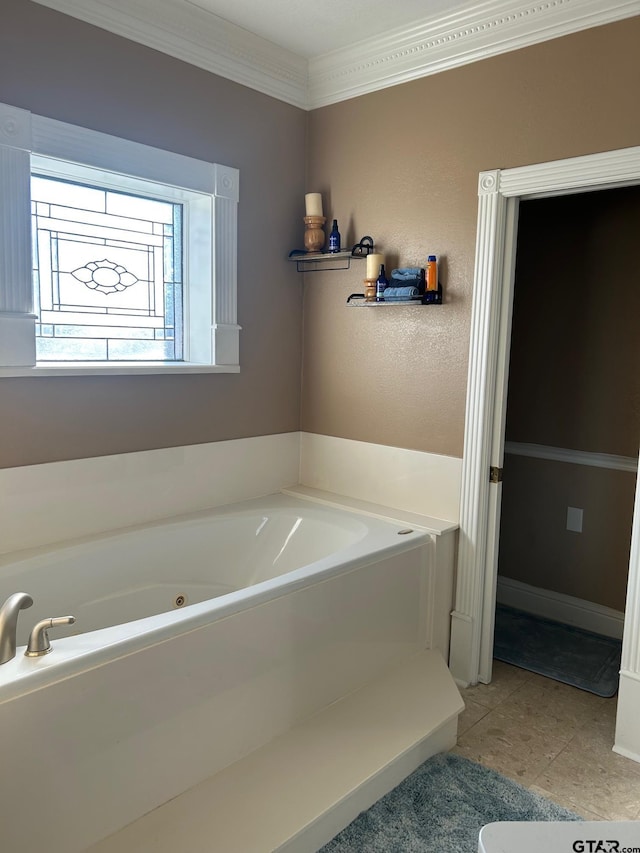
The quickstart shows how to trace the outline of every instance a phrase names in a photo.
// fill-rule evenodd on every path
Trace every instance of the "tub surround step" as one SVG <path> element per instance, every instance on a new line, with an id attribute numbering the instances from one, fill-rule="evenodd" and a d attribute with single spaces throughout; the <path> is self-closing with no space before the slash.
<path id="1" fill-rule="evenodd" d="M 285 494 L 309 500 L 390 520 L 394 520 L 406 525 L 415 525 L 434 535 L 443 535 L 457 530 L 459 526 L 457 522 L 450 521 L 394 508 L 371 502 L 362 500 L 320 489 L 303 485 L 293 485 L 280 490 Z"/>
<path id="2" fill-rule="evenodd" d="M 256 751 L 90 848 L 87 853 L 171 853 L 177 850 L 205 853 L 215 849 L 229 853 L 312 853 L 432 755 L 452 748 L 456 743 L 457 719 L 465 705 L 439 652 L 423 650 L 355 692 L 329 706 Z"/>

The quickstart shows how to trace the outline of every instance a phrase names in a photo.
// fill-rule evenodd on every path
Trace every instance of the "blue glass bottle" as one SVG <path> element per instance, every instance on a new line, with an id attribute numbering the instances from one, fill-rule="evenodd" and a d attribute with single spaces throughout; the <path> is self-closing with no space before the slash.
<path id="1" fill-rule="evenodd" d="M 338 228 L 338 224 L 336 219 L 333 219 L 332 229 L 329 236 L 329 253 L 336 253 L 340 252 L 341 246 L 341 237 Z"/>
<path id="2" fill-rule="evenodd" d="M 380 267 L 379 275 L 376 282 L 376 302 L 384 302 L 384 291 L 388 284 L 388 280 L 386 277 L 384 264 L 381 264 Z"/>

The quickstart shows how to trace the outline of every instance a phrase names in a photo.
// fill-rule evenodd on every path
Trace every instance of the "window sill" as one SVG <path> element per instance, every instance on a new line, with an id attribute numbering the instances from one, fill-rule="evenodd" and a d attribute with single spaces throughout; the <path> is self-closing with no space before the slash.
<path id="1" fill-rule="evenodd" d="M 240 366 L 228 364 L 222 365 L 213 365 L 185 362 L 170 364 L 135 362 L 125 362 L 109 364 L 99 363 L 52 363 L 40 364 L 33 367 L 12 367 L 0 368 L 0 377 L 88 376 L 96 375 L 144 375 L 163 374 L 167 375 L 182 374 L 211 373 L 240 373 Z"/>

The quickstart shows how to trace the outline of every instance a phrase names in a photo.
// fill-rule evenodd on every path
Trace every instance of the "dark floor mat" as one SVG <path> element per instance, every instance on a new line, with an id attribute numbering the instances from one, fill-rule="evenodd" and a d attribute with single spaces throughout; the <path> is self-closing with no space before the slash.
<path id="1" fill-rule="evenodd" d="M 554 679 L 604 697 L 610 697 L 616 694 L 618 688 L 622 641 L 595 634 L 498 604 L 496 611 L 494 658 Z"/>

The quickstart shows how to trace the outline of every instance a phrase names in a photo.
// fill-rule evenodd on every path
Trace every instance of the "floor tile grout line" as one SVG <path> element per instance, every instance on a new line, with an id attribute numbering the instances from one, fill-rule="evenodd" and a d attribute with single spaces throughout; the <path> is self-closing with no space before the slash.
<path id="1" fill-rule="evenodd" d="M 544 769 L 542 769 L 534 779 L 531 784 L 536 784 L 541 775 L 550 768 L 553 763 L 565 752 L 569 745 L 575 738 L 575 733 L 569 740 L 552 759 L 550 759 L 548 763 Z"/>

